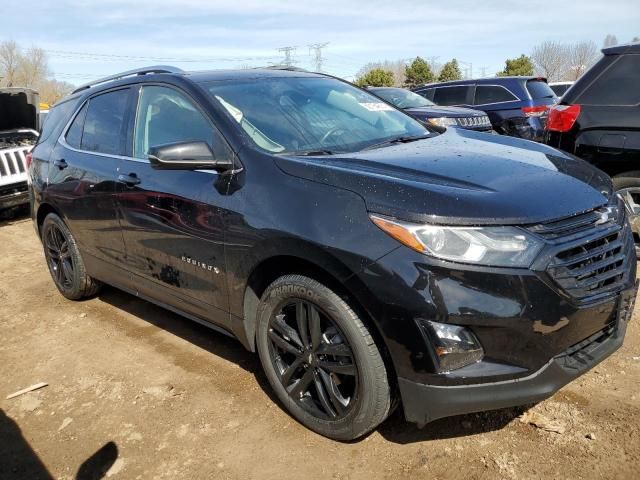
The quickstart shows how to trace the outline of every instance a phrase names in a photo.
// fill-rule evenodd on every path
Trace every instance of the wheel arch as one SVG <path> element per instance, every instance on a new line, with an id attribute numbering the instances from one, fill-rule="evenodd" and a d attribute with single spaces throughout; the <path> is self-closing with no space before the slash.
<path id="1" fill-rule="evenodd" d="M 48 214 L 53 213 L 57 215 L 62 218 L 58 210 L 49 203 L 43 203 L 39 205 L 36 215 L 36 220 L 37 230 L 40 237 L 42 235 L 41 228 L 45 218 Z"/>
<path id="2" fill-rule="evenodd" d="M 243 321 L 248 347 L 251 351 L 255 351 L 255 340 L 257 319 L 256 314 L 260 298 L 268 286 L 279 277 L 289 274 L 298 274 L 310 277 L 328 287 L 345 300 L 358 315 L 362 321 L 368 328 L 380 350 L 394 385 L 396 384 L 395 369 L 382 333 L 374 318 L 373 312 L 366 306 L 365 297 L 374 298 L 363 283 L 351 271 L 345 276 L 348 269 L 336 259 L 330 259 L 324 258 L 321 265 L 315 258 L 311 260 L 308 256 L 304 258 L 296 255 L 287 254 L 273 256 L 265 259 L 255 266 L 248 278 L 245 288 L 243 304 Z"/>

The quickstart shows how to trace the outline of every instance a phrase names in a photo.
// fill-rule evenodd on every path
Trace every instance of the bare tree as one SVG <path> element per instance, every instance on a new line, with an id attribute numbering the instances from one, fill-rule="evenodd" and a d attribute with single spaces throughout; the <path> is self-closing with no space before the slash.
<path id="1" fill-rule="evenodd" d="M 21 56 L 18 72 L 18 76 L 21 86 L 38 89 L 48 76 L 49 74 L 48 60 L 45 51 L 36 47 L 31 47 L 25 54 Z"/>
<path id="2" fill-rule="evenodd" d="M 71 93 L 75 87 L 71 83 L 49 79 L 41 83 L 38 89 L 40 96 L 40 101 L 47 104 L 52 105 L 56 103 L 57 101 Z"/>
<path id="3" fill-rule="evenodd" d="M 603 44 L 604 48 L 614 46 L 618 44 L 618 41 L 616 36 L 611 34 L 607 34 L 604 40 Z"/>
<path id="4" fill-rule="evenodd" d="M 568 63 L 568 49 L 564 44 L 554 41 L 546 41 L 535 46 L 532 52 L 531 57 L 535 65 L 538 72 L 546 77 L 548 81 L 557 81 L 561 80 L 566 70 Z"/>
<path id="5" fill-rule="evenodd" d="M 567 49 L 569 62 L 565 77 L 570 80 L 576 80 L 595 62 L 598 57 L 598 49 L 596 44 L 592 41 L 583 41 L 568 46 Z"/>
<path id="6" fill-rule="evenodd" d="M 16 85 L 18 72 L 20 61 L 20 54 L 18 44 L 14 41 L 5 41 L 0 43 L 0 86 L 6 86 L 10 87 Z"/>

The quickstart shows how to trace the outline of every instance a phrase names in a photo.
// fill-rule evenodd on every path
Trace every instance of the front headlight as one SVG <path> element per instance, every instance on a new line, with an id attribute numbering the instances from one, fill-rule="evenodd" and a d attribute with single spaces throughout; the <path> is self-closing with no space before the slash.
<path id="1" fill-rule="evenodd" d="M 428 117 L 427 122 L 433 125 L 441 127 L 445 127 L 454 125 L 458 124 L 455 118 L 445 117 L 439 117 L 437 118 L 429 118 Z"/>
<path id="2" fill-rule="evenodd" d="M 418 225 L 389 219 L 373 214 L 369 216 L 378 227 L 405 245 L 419 252 L 439 259 L 457 262 L 490 266 L 513 267 L 529 267 L 532 262 L 542 247 L 542 242 L 522 229 L 515 227 L 492 226 L 482 227 L 464 227 L 433 225 Z"/>

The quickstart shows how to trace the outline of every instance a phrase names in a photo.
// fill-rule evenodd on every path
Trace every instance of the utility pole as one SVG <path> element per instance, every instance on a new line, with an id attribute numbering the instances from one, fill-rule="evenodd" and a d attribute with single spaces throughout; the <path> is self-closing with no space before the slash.
<path id="1" fill-rule="evenodd" d="M 473 67 L 472 62 L 467 62 L 459 60 L 458 59 L 458 63 L 465 65 L 465 75 L 466 79 L 471 79 L 473 76 Z"/>
<path id="2" fill-rule="evenodd" d="M 278 51 L 284 53 L 284 59 L 283 64 L 289 67 L 293 65 L 295 62 L 293 59 L 293 51 L 294 53 L 297 47 L 295 46 L 286 46 L 284 47 L 278 48 Z"/>
<path id="3" fill-rule="evenodd" d="M 308 45 L 309 51 L 309 55 L 313 51 L 314 53 L 312 61 L 315 63 L 315 72 L 322 72 L 322 66 L 324 59 L 322 56 L 322 49 L 326 47 L 330 42 L 325 42 L 321 43 L 312 44 Z"/>
<path id="4" fill-rule="evenodd" d="M 486 75 L 487 68 L 488 67 L 485 66 L 481 67 L 481 77 L 484 78 L 488 75 Z"/>

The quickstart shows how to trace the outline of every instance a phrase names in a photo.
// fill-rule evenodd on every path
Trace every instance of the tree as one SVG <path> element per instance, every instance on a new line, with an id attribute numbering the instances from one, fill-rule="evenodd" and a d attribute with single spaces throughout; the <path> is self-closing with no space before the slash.
<path id="1" fill-rule="evenodd" d="M 418 56 L 413 61 L 411 65 L 405 66 L 405 77 L 404 86 L 411 88 L 420 85 L 433 82 L 435 79 L 430 66 L 425 60 Z"/>
<path id="2" fill-rule="evenodd" d="M 603 44 L 604 48 L 614 46 L 618 44 L 618 41 L 616 36 L 611 34 L 607 34 L 604 40 Z"/>
<path id="3" fill-rule="evenodd" d="M 460 80 L 462 77 L 461 71 L 460 71 L 457 60 L 455 58 L 450 61 L 444 64 L 438 78 L 438 81 L 441 82 Z"/>
<path id="4" fill-rule="evenodd" d="M 20 55 L 18 46 L 15 41 L 5 41 L 0 43 L 0 85 L 10 87 L 16 85 L 20 59 Z"/>
<path id="5" fill-rule="evenodd" d="M 562 43 L 554 41 L 546 41 L 535 46 L 532 52 L 531 57 L 539 73 L 546 77 L 549 82 L 562 80 L 569 63 L 568 54 L 568 48 Z"/>
<path id="6" fill-rule="evenodd" d="M 636 43 L 640 42 L 640 37 L 637 36 L 632 39 L 632 43 Z"/>
<path id="7" fill-rule="evenodd" d="M 565 77 L 570 80 L 576 80 L 595 62 L 598 57 L 598 49 L 596 44 L 592 41 L 584 41 L 573 44 L 568 47 L 568 68 Z"/>
<path id="8" fill-rule="evenodd" d="M 497 72 L 496 76 L 528 76 L 533 75 L 534 71 L 533 63 L 529 57 L 523 54 L 521 56 L 513 59 L 507 59 L 505 62 L 505 67 L 503 71 Z"/>
<path id="9" fill-rule="evenodd" d="M 394 76 L 392 71 L 386 70 L 382 68 L 375 68 L 370 70 L 365 74 L 360 76 L 356 79 L 355 84 L 362 87 L 365 86 L 394 86 L 395 81 Z"/>
<path id="10" fill-rule="evenodd" d="M 405 79 L 405 73 L 406 63 L 403 59 L 396 60 L 387 60 L 367 63 L 360 69 L 355 78 L 363 77 L 371 71 L 375 69 L 381 69 L 387 71 L 392 72 L 394 77 L 394 86 L 403 86 Z"/>

